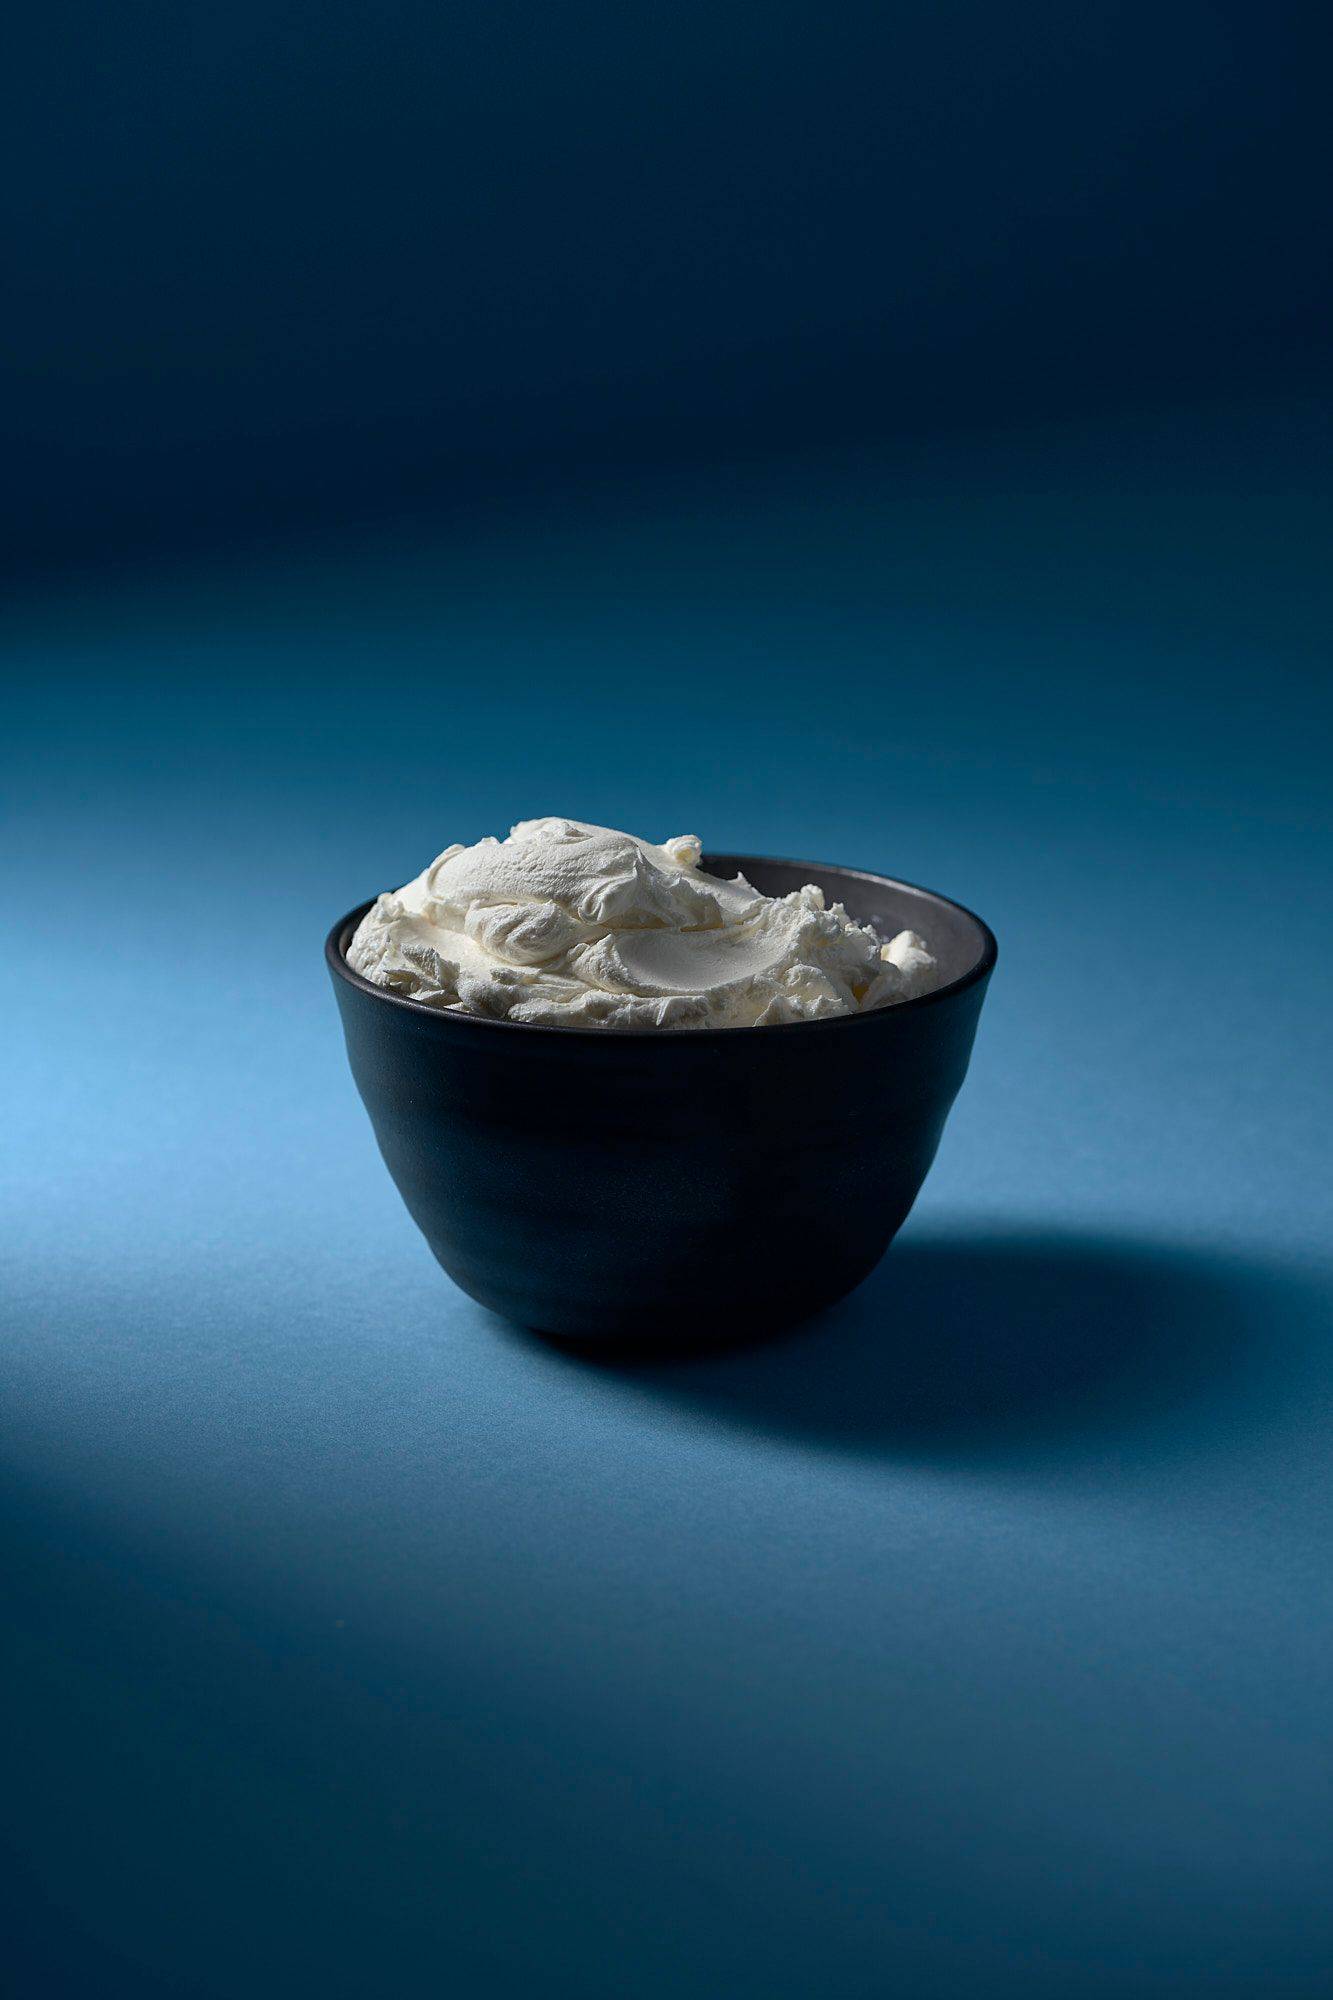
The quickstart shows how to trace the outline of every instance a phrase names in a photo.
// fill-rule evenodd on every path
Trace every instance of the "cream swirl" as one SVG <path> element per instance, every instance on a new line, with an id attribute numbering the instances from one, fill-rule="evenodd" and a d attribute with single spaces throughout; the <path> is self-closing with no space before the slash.
<path id="1" fill-rule="evenodd" d="M 657 846 L 616 831 L 558 817 L 519 822 L 504 841 L 489 836 L 471 847 L 452 845 L 405 887 L 379 896 L 352 938 L 347 961 L 364 978 L 433 1007 L 517 1022 L 576 1027 L 691 1029 L 764 1026 L 858 1012 L 914 997 L 936 983 L 936 965 L 921 938 L 906 930 L 887 942 L 809 884 L 786 897 L 765 897 L 740 876 L 728 883 L 700 871 L 700 840 L 684 835 Z"/>

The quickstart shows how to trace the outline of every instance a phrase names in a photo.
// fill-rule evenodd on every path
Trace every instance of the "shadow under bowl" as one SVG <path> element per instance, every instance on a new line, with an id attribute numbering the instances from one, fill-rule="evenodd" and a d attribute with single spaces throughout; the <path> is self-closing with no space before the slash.
<path id="1" fill-rule="evenodd" d="M 473 1298 L 516 1322 L 566 1340 L 656 1346 L 736 1339 L 790 1324 L 829 1305 L 868 1276 L 908 1214 L 932 1162 L 949 1109 L 965 1075 L 997 945 L 986 924 L 956 903 L 918 887 L 852 869 L 758 857 L 711 855 L 701 865 L 722 878 L 741 872 L 765 895 L 781 896 L 812 882 L 887 937 L 906 927 L 923 933 L 940 966 L 942 983 L 928 995 L 869 1013 L 774 1027 L 700 1031 L 568 1029 L 495 1021 L 432 1009 L 366 981 L 347 965 L 346 949 L 368 902 L 334 924 L 325 947 L 354 1077 L 393 1180 L 442 1267 Z"/>

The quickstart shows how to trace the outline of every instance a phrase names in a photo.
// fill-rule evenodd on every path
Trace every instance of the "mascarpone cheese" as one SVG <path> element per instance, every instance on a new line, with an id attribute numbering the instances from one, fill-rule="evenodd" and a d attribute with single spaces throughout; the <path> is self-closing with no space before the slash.
<path id="1" fill-rule="evenodd" d="M 379 896 L 359 925 L 347 952 L 348 962 L 362 977 L 428 1006 L 517 1022 L 576 1027 L 695 1029 L 764 1026 L 860 1012 L 913 997 L 937 984 L 937 966 L 921 938 L 905 930 L 887 942 L 810 884 L 785 897 L 767 898 L 739 876 L 729 883 L 700 871 L 700 840 L 683 835 L 658 846 L 616 831 L 558 817 L 516 824 L 507 838 L 450 847 L 402 889 Z"/>

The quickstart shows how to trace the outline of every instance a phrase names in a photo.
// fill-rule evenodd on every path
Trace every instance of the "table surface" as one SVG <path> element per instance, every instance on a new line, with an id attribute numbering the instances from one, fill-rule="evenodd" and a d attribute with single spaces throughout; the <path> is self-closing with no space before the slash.
<path id="1" fill-rule="evenodd" d="M 30 1994 L 703 1996 L 1322 1996 L 1333 1978 L 1329 1745 L 1329 541 L 1325 420 L 1298 406 L 1156 417 L 717 477 L 712 485 L 445 520 L 26 593 L 5 610 L 8 907 L 3 1390 L 8 1712 L 19 1724 L 6 1818 Z M 818 1325 L 753 1353 L 634 1368 L 572 1360 L 473 1306 L 437 1269 L 386 1177 L 347 1071 L 319 948 L 331 917 L 460 840 L 545 812 L 884 869 L 954 894 L 990 919 L 1002 948 L 970 1075 L 916 1214 L 872 1281 Z"/>

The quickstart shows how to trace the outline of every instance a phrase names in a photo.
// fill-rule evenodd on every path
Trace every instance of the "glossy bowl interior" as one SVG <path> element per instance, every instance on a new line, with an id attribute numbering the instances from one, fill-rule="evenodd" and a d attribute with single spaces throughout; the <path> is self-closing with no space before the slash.
<path id="1" fill-rule="evenodd" d="M 441 1012 L 373 985 L 351 970 L 344 954 L 367 903 L 334 924 L 325 947 L 354 1075 L 390 1173 L 442 1266 L 471 1296 L 516 1321 L 567 1339 L 653 1343 L 731 1338 L 785 1325 L 830 1303 L 868 1275 L 909 1211 L 933 1158 L 946 1116 L 964 1076 L 997 947 L 987 926 L 958 903 L 889 878 L 829 865 L 711 854 L 702 866 L 724 878 L 739 871 L 769 896 L 813 882 L 887 936 L 908 927 L 924 935 L 945 976 L 933 993 L 867 1014 L 767 1028 L 672 1032 L 539 1027 Z"/>

